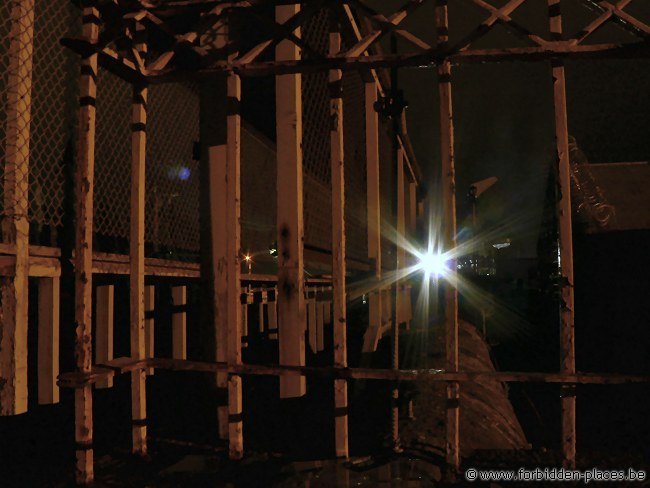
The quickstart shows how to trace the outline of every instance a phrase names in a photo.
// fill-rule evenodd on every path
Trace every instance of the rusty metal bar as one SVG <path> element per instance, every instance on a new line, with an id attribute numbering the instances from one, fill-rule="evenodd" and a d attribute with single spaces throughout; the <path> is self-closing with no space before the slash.
<path id="1" fill-rule="evenodd" d="M 560 371 L 566 374 L 574 374 L 576 370 L 574 326 L 574 289 L 572 232 L 571 181 L 568 134 L 565 70 L 562 60 L 551 60 L 554 97 L 557 179 L 560 194 L 557 204 L 557 210 L 559 230 L 559 264 L 561 297 L 560 310 Z M 563 389 L 561 401 L 562 419 L 562 438 L 561 443 L 565 466 L 574 468 L 576 451 L 576 405 L 575 390 L 568 386 Z M 562 36 L 562 19 L 559 0 L 548 0 L 549 18 L 551 33 L 559 40 Z"/>
<path id="2" fill-rule="evenodd" d="M 302 160 L 302 105 L 301 90 L 302 82 L 300 74 L 288 74 L 276 77 L 277 178 L 278 284 L 278 310 L 280 358 L 280 364 L 300 366 L 305 364 L 305 336 L 306 314 L 304 292 L 304 242 Z M 304 378 L 282 378 L 280 382 L 280 394 L 282 398 L 300 397 L 306 393 L 306 383 Z M 289 40 L 285 40 L 276 46 L 276 60 L 289 63 L 300 62 L 300 53 L 298 47 Z M 276 19 L 278 23 L 283 23 L 298 12 L 300 6 L 282 6 L 276 8 Z"/>
<path id="3" fill-rule="evenodd" d="M 80 99 L 77 151 L 77 162 L 75 178 L 75 318 L 75 352 L 77 367 L 80 372 L 87 373 L 91 372 L 92 356 L 92 260 L 93 238 L 93 208 L 96 112 L 95 108 L 96 94 L 96 80 L 98 72 L 98 56 L 93 53 L 81 60 Z M 93 464 L 93 436 L 92 387 L 88 385 L 75 391 L 75 438 L 77 446 L 76 455 L 76 479 L 78 483 L 86 484 L 92 482 L 94 477 Z M 100 18 L 98 9 L 86 6 L 83 10 L 83 35 L 90 43 L 98 42 Z"/>
<path id="4" fill-rule="evenodd" d="M 330 113 L 332 124 L 330 134 L 330 155 L 332 186 L 332 264 L 333 328 L 334 366 L 347 367 L 347 330 L 346 297 L 346 243 L 345 220 L 345 179 L 344 124 L 342 71 L 332 69 L 329 73 Z M 334 383 L 335 417 L 335 451 L 337 457 L 345 458 L 349 457 L 348 434 L 348 385 L 345 379 L 336 379 Z M 332 14 L 329 37 L 329 52 L 334 55 L 341 50 L 341 33 L 339 32 L 338 19 Z"/>
<path id="5" fill-rule="evenodd" d="M 148 89 L 146 85 L 133 85 L 132 114 L 131 125 L 132 134 L 130 232 L 129 242 L 130 246 L 130 355 L 135 359 L 146 358 L 145 331 L 144 319 L 145 265 L 144 241 L 145 234 L 146 143 L 147 103 Z M 146 371 L 132 371 L 131 378 L 132 452 L 139 455 L 147 455 L 146 400 Z M 145 31 L 142 25 L 136 25 L 134 36 L 140 37 L 134 47 L 144 58 L 148 47 L 144 41 Z"/>
<path id="6" fill-rule="evenodd" d="M 241 227 L 240 223 L 241 209 L 241 117 L 240 113 L 241 95 L 241 81 L 238 75 L 232 73 L 227 76 L 227 139 L 226 164 L 227 168 L 226 181 L 226 220 L 229 239 L 227 239 L 227 299 L 228 303 L 227 342 L 227 363 L 235 366 L 242 363 L 242 344 L 241 340 L 243 323 L 240 299 L 241 293 Z M 243 456 L 242 378 L 237 375 L 229 375 L 228 380 L 228 404 L 229 450 L 230 459 L 240 460 Z M 229 29 L 228 36 L 233 35 Z"/>
<path id="7" fill-rule="evenodd" d="M 456 211 L 455 188 L 454 132 L 452 102 L 451 64 L 448 60 L 438 66 L 438 83 L 440 103 L 440 131 L 441 145 L 443 217 L 443 233 L 444 253 L 456 247 Z M 445 285 L 444 309 L 445 313 L 445 335 L 446 369 L 451 372 L 457 372 L 459 368 L 458 292 L 455 286 L 456 265 L 452 262 L 449 266 L 449 273 Z M 459 434 L 460 412 L 459 400 L 460 394 L 458 382 L 448 382 L 447 389 L 446 441 L 445 447 L 446 460 L 450 468 L 455 471 L 460 468 L 460 438 Z M 444 48 L 448 45 L 448 12 L 446 2 L 440 2 L 436 7 L 436 22 L 438 33 L 438 46 Z M 509 6 L 517 4 L 510 1 Z"/>
<path id="8" fill-rule="evenodd" d="M 3 193 L 2 240 L 13 248 L 15 256 L 9 264 L 6 277 L 0 278 L 0 315 L 2 319 L 2 331 L 0 335 L 0 415 L 16 415 L 26 412 L 28 407 L 28 323 L 29 231 L 28 208 L 31 106 L 34 36 L 34 0 L 14 1 L 11 10 L 11 28 L 7 72 L 6 115 L 4 169 Z"/>
<path id="9" fill-rule="evenodd" d="M 130 358 L 119 358 L 103 365 L 95 365 L 89 373 L 71 372 L 60 374 L 58 383 L 61 387 L 72 388 L 81 388 L 85 385 L 95 383 L 100 379 L 127 373 L 134 369 L 151 367 L 162 370 L 185 371 L 193 371 L 211 373 L 224 372 L 241 375 L 282 376 L 286 377 L 309 376 L 324 378 L 357 379 L 392 381 L 474 382 L 488 380 L 503 382 L 567 384 L 616 385 L 650 383 L 650 375 L 626 375 L 610 373 L 587 373 L 577 372 L 573 374 L 538 372 L 519 372 L 475 371 L 451 372 L 433 369 L 405 369 L 355 368 L 293 366 L 250 364 L 230 365 L 226 362 L 216 362 L 185 360 L 179 360 L 171 358 L 156 358 L 140 360 L 134 360 Z"/>

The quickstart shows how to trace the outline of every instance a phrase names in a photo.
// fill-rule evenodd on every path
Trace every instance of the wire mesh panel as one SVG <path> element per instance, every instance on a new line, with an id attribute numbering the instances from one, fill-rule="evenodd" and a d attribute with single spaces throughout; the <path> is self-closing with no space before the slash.
<path id="1" fill-rule="evenodd" d="M 3 2 L 0 6 L 0 163 L 0 177 L 4 180 L 7 115 L 6 105 L 7 101 L 7 86 L 9 71 L 8 72 L 11 22 L 11 12 L 12 2 Z M 3 185 L 0 185 L 0 208 L 4 210 L 4 196 Z"/>
<path id="2" fill-rule="evenodd" d="M 394 251 L 395 245 L 388 237 L 395 231 L 396 211 L 394 205 L 396 194 L 396 169 L 392 136 L 392 121 L 380 116 L 379 123 L 379 146 L 380 168 L 380 199 L 382 235 L 382 266 L 394 268 L 395 264 L 395 255 Z"/>
<path id="3" fill-rule="evenodd" d="M 244 124 L 242 130 L 242 143 L 241 147 L 242 157 L 241 184 L 241 242 L 242 250 L 248 253 L 266 253 L 273 242 L 277 241 L 276 232 L 276 198 L 275 189 L 277 176 L 275 148 L 266 138 L 248 125 Z"/>
<path id="4" fill-rule="evenodd" d="M 97 111 L 96 128 L 95 163 L 94 226 L 97 237 L 95 244 L 96 249 L 105 252 L 125 252 L 129 249 L 126 241 L 129 235 L 130 197 L 131 115 L 130 111 L 132 94 L 131 86 L 108 72 L 100 68 L 98 78 L 96 107 Z"/>
<path id="5" fill-rule="evenodd" d="M 197 88 L 192 85 L 182 84 L 152 86 L 149 91 L 148 112 L 147 177 L 146 224 L 145 239 L 155 244 L 154 251 L 162 256 L 172 254 L 175 258 L 179 258 L 178 251 L 198 252 L 199 248 L 199 163 L 193 159 L 193 145 L 199 138 L 199 97 Z"/>
<path id="6" fill-rule="evenodd" d="M 330 113 L 328 83 L 328 72 L 303 74 L 302 81 L 303 120 L 303 172 L 305 243 L 323 249 L 331 249 L 331 179 L 330 156 Z M 302 31 L 306 43 L 319 53 L 326 54 L 329 48 L 329 17 L 327 11 L 321 10 L 318 14 L 311 18 Z"/>
<path id="7" fill-rule="evenodd" d="M 331 249 L 331 210 L 330 108 L 327 72 L 303 74 L 303 143 L 305 230 L 306 243 L 324 249 Z M 365 157 L 365 124 L 364 83 L 359 74 L 354 71 L 343 75 L 344 127 L 346 197 L 345 206 L 346 228 L 346 250 L 349 257 L 363 260 L 367 259 L 367 227 Z M 329 13 L 323 10 L 311 19 L 303 30 L 303 37 L 308 45 L 321 54 L 327 54 L 329 41 Z M 353 41 L 344 36 L 342 45 L 350 45 Z"/>
<path id="8" fill-rule="evenodd" d="M 56 227 L 62 224 L 64 209 L 65 165 L 70 163 L 73 154 L 76 99 L 77 89 L 78 58 L 59 44 L 59 37 L 75 35 L 78 29 L 78 12 L 68 0 L 52 0 L 47 2 L 40 1 L 36 2 L 35 20 L 31 134 L 30 149 L 30 218 L 32 222 Z"/>
<path id="9" fill-rule="evenodd" d="M 0 112 L 0 155 L 3 162 L 0 169 L 4 183 L 0 189 L 3 194 L 0 204 L 10 213 L 16 212 L 8 207 L 20 200 L 19 195 L 5 194 L 5 187 L 28 191 L 28 216 L 32 223 L 32 237 L 39 244 L 41 224 L 56 227 L 62 225 L 64 209 L 65 163 L 72 158 L 74 116 L 76 57 L 61 47 L 58 41 L 61 36 L 75 34 L 78 24 L 73 6 L 67 0 L 53 0 L 48 2 L 36 2 L 32 13 L 29 2 L 10 1 L 0 4 L 0 97 L 2 105 Z M 29 176 L 26 170 L 20 170 L 12 177 L 5 173 L 7 163 L 18 155 L 29 159 Z M 22 130 L 25 126 L 29 131 L 29 137 Z M 30 84 L 29 77 L 29 64 L 32 68 Z M 33 26 L 33 45 L 31 31 Z"/>
<path id="10" fill-rule="evenodd" d="M 343 77 L 343 97 L 345 176 L 345 186 L 346 202 L 345 213 L 347 238 L 346 243 L 346 252 L 349 257 L 361 260 L 367 259 L 367 201 L 365 135 L 365 90 L 363 81 L 358 72 L 346 72 Z"/>
<path id="11" fill-rule="evenodd" d="M 1 2 L 0 7 L 0 146 L 0 158 L 2 170 L 2 200 L 4 220 L 27 217 L 29 142 L 29 108 L 31 92 L 31 79 L 33 44 L 34 13 L 33 2 L 16 0 Z M 3 240 L 15 240 L 13 226 L 6 226 L 3 221 Z"/>
<path id="12" fill-rule="evenodd" d="M 152 245 L 154 256 L 179 258 L 185 252 L 199 251 L 199 186 L 198 163 L 193 160 L 193 144 L 198 138 L 199 97 L 194 87 L 181 84 L 154 86 L 149 89 L 146 176 L 145 240 Z M 101 70 L 98 83 L 97 117 L 95 211 L 95 229 L 100 238 L 97 242 L 98 249 L 110 252 L 126 252 L 129 235 L 130 204 L 131 112 L 132 86 Z"/>

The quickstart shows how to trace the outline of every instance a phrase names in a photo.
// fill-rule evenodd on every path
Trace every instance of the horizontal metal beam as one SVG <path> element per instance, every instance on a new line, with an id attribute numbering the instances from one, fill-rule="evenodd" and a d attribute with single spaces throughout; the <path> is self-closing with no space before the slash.
<path id="1" fill-rule="evenodd" d="M 71 372 L 60 375 L 58 383 L 60 387 L 79 388 L 102 379 L 140 369 L 151 368 L 176 371 L 191 371 L 213 373 L 226 371 L 238 375 L 275 376 L 306 376 L 341 379 L 355 379 L 397 381 L 414 381 L 419 380 L 443 382 L 473 382 L 489 380 L 503 382 L 524 382 L 570 384 L 589 384 L 612 385 L 650 382 L 650 375 L 627 375 L 607 373 L 579 373 L 573 374 L 530 372 L 463 372 L 449 373 L 436 369 L 410 370 L 328 367 L 290 366 L 249 364 L 229 365 L 224 362 L 197 361 L 166 358 L 155 358 L 136 360 L 129 358 L 120 358 L 101 365 L 95 365 L 90 373 Z"/>
<path id="2" fill-rule="evenodd" d="M 320 72 L 331 69 L 352 70 L 365 70 L 383 68 L 406 67 L 428 68 L 436 66 L 446 58 L 453 64 L 515 62 L 513 61 L 534 62 L 557 58 L 581 59 L 632 58 L 650 58 L 650 42 L 619 44 L 574 45 L 567 41 L 560 41 L 544 46 L 498 49 L 470 50 L 447 54 L 435 49 L 424 53 L 388 54 L 361 56 L 349 58 L 328 58 L 313 60 L 256 62 L 248 64 L 226 63 L 217 63 L 209 68 L 193 71 L 148 71 L 147 81 L 153 84 L 208 79 L 226 72 L 235 72 L 241 76 L 265 76 L 287 74 Z"/>

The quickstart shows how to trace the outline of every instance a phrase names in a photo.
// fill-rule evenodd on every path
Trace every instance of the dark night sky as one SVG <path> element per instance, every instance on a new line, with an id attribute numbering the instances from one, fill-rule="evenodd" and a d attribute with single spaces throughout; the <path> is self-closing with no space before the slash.
<path id="1" fill-rule="evenodd" d="M 462 223 L 464 195 L 470 183 L 491 176 L 497 176 L 500 180 L 481 202 L 481 214 L 488 225 L 521 220 L 525 225 L 514 224 L 508 232 L 515 242 L 513 246 L 520 256 L 530 257 L 534 255 L 548 171 L 554 156 L 554 137 L 551 78 L 547 62 L 461 66 L 453 71 L 459 217 Z M 591 162 L 646 161 L 650 154 L 650 62 L 625 60 L 601 61 L 566 62 L 570 131 Z M 407 111 L 408 129 L 420 164 L 430 177 L 436 178 L 439 172 L 438 98 L 435 69 L 400 69 L 400 84 L 409 103 Z M 450 2 L 450 35 L 452 43 L 476 27 L 488 14 L 468 2 Z M 527 0 L 511 17 L 530 30 L 548 38 L 546 0 Z M 431 44 L 435 44 L 434 2 L 430 0 L 402 25 Z M 562 1 L 565 32 L 572 36 L 598 15 L 580 5 L 578 0 Z M 474 46 L 480 48 L 526 45 L 499 26 Z M 618 26 L 609 24 L 590 39 L 590 43 L 636 40 L 633 36 Z M 650 22 L 650 3 L 636 0 L 626 10 L 646 23 Z M 391 13 L 402 5 L 404 0 L 375 0 L 368 3 L 384 13 Z M 507 0 L 491 0 L 492 4 L 500 8 Z M 409 46 L 400 44 L 400 50 L 408 50 Z"/>

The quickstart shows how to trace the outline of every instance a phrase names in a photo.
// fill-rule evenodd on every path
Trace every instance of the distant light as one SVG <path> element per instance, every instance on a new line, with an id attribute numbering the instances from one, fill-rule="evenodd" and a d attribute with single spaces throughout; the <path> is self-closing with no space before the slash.
<path id="1" fill-rule="evenodd" d="M 437 253 L 433 253 L 429 252 L 420 256 L 419 268 L 423 270 L 427 276 L 433 275 L 438 276 L 442 275 L 447 269 L 446 260 L 441 254 Z"/>
<path id="2" fill-rule="evenodd" d="M 184 166 L 172 166 L 168 168 L 167 173 L 168 178 L 171 180 L 177 179 L 183 181 L 187 181 L 191 175 L 191 171 L 188 167 Z"/>
<path id="3" fill-rule="evenodd" d="M 247 253 L 244 257 L 244 259 L 246 262 L 250 262 L 252 260 L 252 256 L 248 254 Z"/>
<path id="4" fill-rule="evenodd" d="M 190 177 L 191 176 L 191 172 L 189 168 L 185 167 L 181 167 L 179 170 L 178 175 L 179 179 L 183 181 L 187 181 Z"/>

